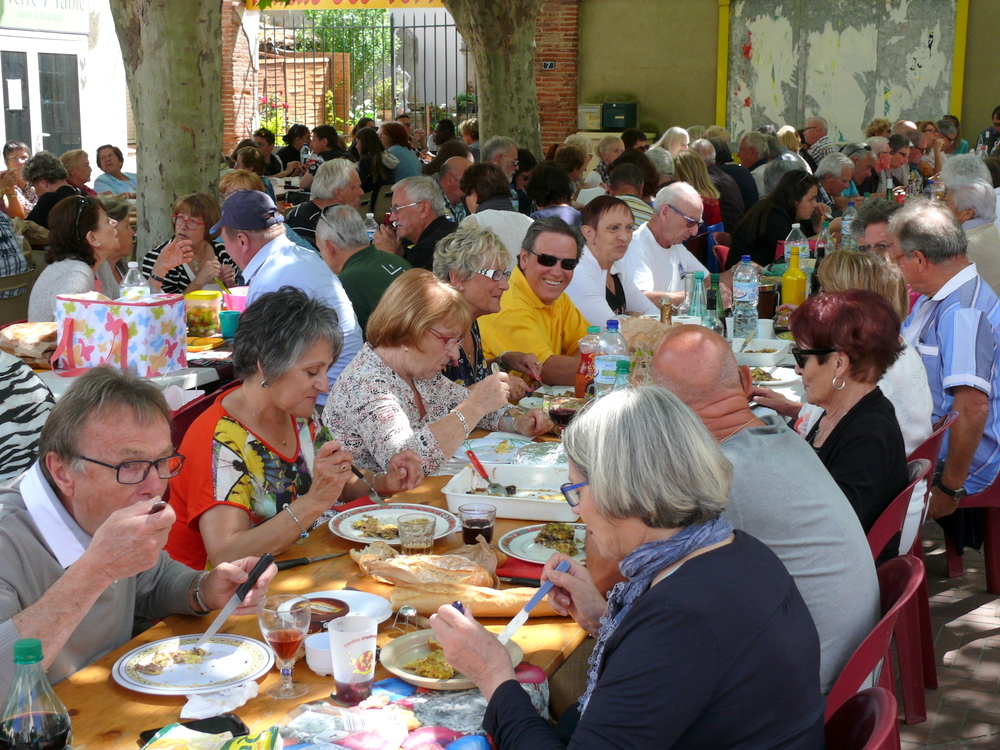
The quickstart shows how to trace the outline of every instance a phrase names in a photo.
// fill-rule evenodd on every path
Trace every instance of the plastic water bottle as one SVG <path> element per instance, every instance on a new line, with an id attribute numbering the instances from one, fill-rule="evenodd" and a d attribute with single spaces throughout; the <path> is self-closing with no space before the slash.
<path id="1" fill-rule="evenodd" d="M 624 338 L 619 331 L 619 323 L 617 319 L 609 319 L 607 323 L 607 329 L 600 337 L 596 354 L 594 360 L 594 387 L 595 395 L 599 397 L 611 391 L 615 381 L 617 363 L 621 361 L 630 362 L 630 354 L 628 346 Z"/>
<path id="2" fill-rule="evenodd" d="M 308 168 L 311 156 L 311 152 L 310 148 L 308 144 L 304 144 L 300 151 L 300 163 L 304 168 Z"/>
<path id="3" fill-rule="evenodd" d="M 631 368 L 629 362 L 625 360 L 619 360 L 616 364 L 616 373 L 612 391 L 627 389 L 631 388 L 630 373 Z"/>
<path id="4" fill-rule="evenodd" d="M 809 244 L 806 237 L 800 228 L 800 223 L 793 223 L 792 228 L 784 243 L 784 260 L 787 265 L 790 261 L 792 247 L 797 247 L 800 259 L 809 257 Z"/>
<path id="5" fill-rule="evenodd" d="M 679 315 L 689 315 L 692 299 L 692 295 L 694 287 L 694 276 L 689 273 L 684 276 L 685 294 L 684 299 L 675 309 L 674 314 Z"/>
<path id="6" fill-rule="evenodd" d="M 851 224 L 857 216 L 857 212 L 853 201 L 849 201 L 847 208 L 842 215 L 841 220 L 841 230 L 842 238 L 851 235 Z"/>
<path id="7" fill-rule="evenodd" d="M 586 335 L 579 342 L 578 349 L 581 356 L 581 362 L 575 377 L 575 398 L 582 398 L 586 395 L 594 379 L 594 358 L 599 344 L 601 330 L 599 326 L 588 326 Z"/>
<path id="8" fill-rule="evenodd" d="M 699 318 L 702 321 L 707 314 L 707 304 L 705 291 L 704 272 L 700 271 L 694 273 L 694 282 L 688 315 Z"/>
<path id="9" fill-rule="evenodd" d="M 724 325 L 718 314 L 717 309 L 719 293 L 717 288 L 714 287 L 707 290 L 706 295 L 706 313 L 702 319 L 702 326 L 706 327 L 721 336 L 725 338 L 725 330 Z"/>
<path id="10" fill-rule="evenodd" d="M 364 223 L 365 230 L 368 237 L 369 243 L 373 243 L 374 237 L 378 230 L 378 226 L 373 213 L 367 213 Z"/>
<path id="11" fill-rule="evenodd" d="M 757 331 L 759 284 L 759 273 L 756 268 L 751 262 L 749 255 L 743 255 L 739 264 L 735 267 L 733 275 L 733 297 L 734 339 L 744 339 L 753 331 Z"/>
<path id="12" fill-rule="evenodd" d="M 121 299 L 132 300 L 136 300 L 150 295 L 150 289 L 148 280 L 143 277 L 135 260 L 128 262 L 128 271 L 120 286 Z"/>
<path id="13" fill-rule="evenodd" d="M 42 666 L 42 645 L 40 639 L 26 638 L 15 642 L 13 646 L 15 669 L 12 685 L 0 715 L 0 748 L 11 748 L 15 750 L 41 748 L 56 750 L 72 747 L 72 730 L 70 718 L 65 706 L 53 690 Z"/>

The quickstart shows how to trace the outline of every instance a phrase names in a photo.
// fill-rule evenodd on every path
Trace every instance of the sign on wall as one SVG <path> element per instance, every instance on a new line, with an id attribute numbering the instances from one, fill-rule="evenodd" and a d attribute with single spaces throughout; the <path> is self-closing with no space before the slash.
<path id="1" fill-rule="evenodd" d="M 89 0 L 0 0 L 0 28 L 19 29 L 35 31 L 48 31 L 83 34 L 89 34 Z"/>
<path id="2" fill-rule="evenodd" d="M 286 10 L 365 9 L 385 8 L 395 9 L 444 8 L 442 0 L 291 0 L 286 3 L 281 0 L 272 0 L 268 11 Z M 246 0 L 247 9 L 255 10 L 259 8 L 259 0 Z"/>

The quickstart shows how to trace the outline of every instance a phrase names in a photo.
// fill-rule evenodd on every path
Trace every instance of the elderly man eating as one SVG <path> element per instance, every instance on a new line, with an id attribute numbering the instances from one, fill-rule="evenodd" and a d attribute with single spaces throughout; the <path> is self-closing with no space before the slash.
<path id="1" fill-rule="evenodd" d="M 257 561 L 249 557 L 200 573 L 170 559 L 163 550 L 176 514 L 160 501 L 169 477 L 177 475 L 184 461 L 171 444 L 170 411 L 156 386 L 129 373 L 101 367 L 80 375 L 52 411 L 40 434 L 39 459 L 19 482 L 0 491 L 0 698 L 8 693 L 13 675 L 12 646 L 17 639 L 30 636 L 41 639 L 49 681 L 58 682 L 130 640 L 134 616 L 154 620 L 173 614 L 203 614 L 225 605 Z M 253 613 L 276 570 L 272 565 L 262 576 L 236 613 Z"/>
<path id="2" fill-rule="evenodd" d="M 411 266 L 430 270 L 433 264 L 434 249 L 438 240 L 454 231 L 457 226 L 445 217 L 445 198 L 432 177 L 417 176 L 404 179 L 396 183 L 386 225 L 379 228 L 374 238 L 374 246 L 381 251 L 403 256 Z"/>

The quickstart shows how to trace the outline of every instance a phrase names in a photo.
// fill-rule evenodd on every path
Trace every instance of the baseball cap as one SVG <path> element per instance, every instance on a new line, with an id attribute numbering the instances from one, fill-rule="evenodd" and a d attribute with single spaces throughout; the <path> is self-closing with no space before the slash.
<path id="1" fill-rule="evenodd" d="M 284 221 L 283 216 L 267 194 L 256 190 L 239 190 L 229 196 L 222 207 L 221 220 L 210 229 L 211 234 L 216 234 L 224 227 L 241 230 L 259 230 L 264 229 Z"/>

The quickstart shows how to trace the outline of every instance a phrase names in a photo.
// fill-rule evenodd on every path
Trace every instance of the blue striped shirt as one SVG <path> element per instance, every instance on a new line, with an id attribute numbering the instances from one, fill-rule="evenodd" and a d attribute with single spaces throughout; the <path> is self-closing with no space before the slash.
<path id="1" fill-rule="evenodd" d="M 934 421 L 951 411 L 954 399 L 949 389 L 960 386 L 970 386 L 988 395 L 989 412 L 983 436 L 975 452 L 964 487 L 971 493 L 982 491 L 991 485 L 1000 470 L 1000 389 L 996 388 L 1000 350 L 1000 300 L 977 272 L 973 263 L 954 275 L 933 297 L 920 296 L 902 327 L 902 335 L 920 354 L 926 370 L 934 403 L 933 416 Z M 940 457 L 944 462 L 949 444 L 947 435 L 942 446 Z"/>

